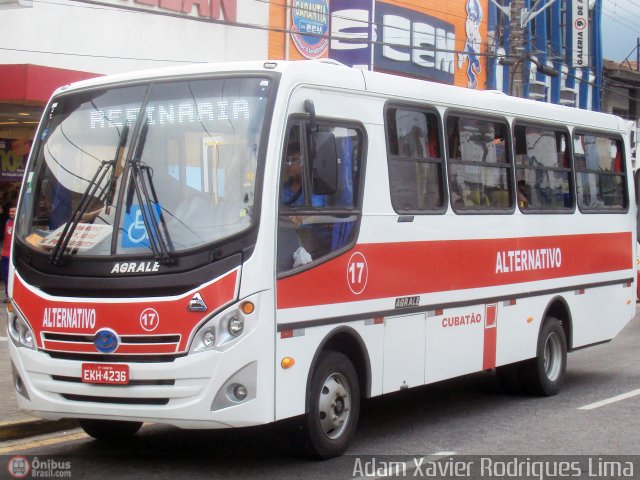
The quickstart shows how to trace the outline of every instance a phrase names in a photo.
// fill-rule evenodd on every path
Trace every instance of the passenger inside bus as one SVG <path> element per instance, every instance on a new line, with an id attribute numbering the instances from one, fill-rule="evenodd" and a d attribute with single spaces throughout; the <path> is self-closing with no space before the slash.
<path id="1" fill-rule="evenodd" d="M 279 227 L 278 270 L 280 271 L 304 265 L 312 261 L 311 254 L 302 246 L 299 235 L 299 229 L 305 216 L 297 215 L 289 215 L 288 220 L 293 228 Z M 291 140 L 288 145 L 285 159 L 284 174 L 284 181 L 282 189 L 282 204 L 288 207 L 297 207 L 304 206 L 305 201 L 303 185 L 302 168 L 302 156 L 299 140 Z"/>
<path id="2" fill-rule="evenodd" d="M 519 180 L 517 186 L 518 184 L 518 206 L 521 208 L 527 208 L 529 204 L 527 193 L 527 185 L 525 180 Z"/>
<path id="3" fill-rule="evenodd" d="M 304 142 L 306 129 L 306 125 L 296 124 L 290 128 L 286 151 L 283 158 L 279 214 L 277 254 L 277 272 L 282 273 L 318 261 L 345 247 L 352 240 L 355 233 L 354 226 L 356 219 L 352 211 L 357 204 L 358 167 L 357 160 L 361 146 L 357 130 L 342 127 L 324 126 L 319 127 L 332 134 L 335 143 L 338 162 L 338 187 L 334 194 L 314 194 L 312 189 L 313 181 Z M 344 210 L 345 214 L 338 214 L 338 210 Z"/>

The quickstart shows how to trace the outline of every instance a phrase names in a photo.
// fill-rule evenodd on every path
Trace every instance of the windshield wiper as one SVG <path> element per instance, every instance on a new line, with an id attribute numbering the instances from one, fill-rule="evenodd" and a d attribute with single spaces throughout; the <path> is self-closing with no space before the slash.
<path id="1" fill-rule="evenodd" d="M 50 253 L 50 263 L 54 265 L 59 265 L 61 260 L 68 245 L 78 224 L 82 219 L 92 200 L 109 171 L 114 168 L 114 160 L 110 161 L 102 161 L 99 167 L 83 193 L 76 208 L 67 222 L 58 240 Z"/>
<path id="2" fill-rule="evenodd" d="M 130 214 L 134 191 L 137 198 L 143 222 L 149 238 L 149 243 L 155 258 L 166 266 L 174 262 L 171 253 L 174 249 L 162 210 L 155 189 L 152 178 L 153 172 L 150 167 L 141 162 L 141 158 L 148 131 L 148 123 L 146 120 L 141 131 L 134 155 L 131 159 L 130 171 L 131 171 L 129 187 L 126 202 L 126 213 Z"/>
<path id="3" fill-rule="evenodd" d="M 127 142 L 129 131 L 129 127 L 127 124 L 123 129 L 120 139 L 113 161 L 114 163 L 109 180 L 107 184 L 107 189 L 103 192 L 104 196 L 105 214 L 109 215 L 115 192 L 116 171 L 118 170 L 118 166 L 124 157 L 123 150 Z"/>
<path id="4" fill-rule="evenodd" d="M 107 174 L 111 173 L 107 188 L 103 188 L 98 198 L 99 200 L 103 201 L 108 213 L 108 209 L 112 202 L 115 188 L 114 182 L 117 163 L 128 138 L 129 126 L 125 126 L 120 134 L 120 137 L 114 158 L 110 161 L 102 161 L 98 169 L 88 184 L 80 199 L 78 205 L 72 214 L 50 254 L 50 264 L 59 265 L 66 249 L 78 224 L 82 219 L 92 199 L 96 194 Z"/>

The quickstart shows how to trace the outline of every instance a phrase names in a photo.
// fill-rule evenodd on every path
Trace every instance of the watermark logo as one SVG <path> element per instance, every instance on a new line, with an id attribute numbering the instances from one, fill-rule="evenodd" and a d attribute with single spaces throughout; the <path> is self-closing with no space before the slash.
<path id="1" fill-rule="evenodd" d="M 30 460 L 23 456 L 15 456 L 9 459 L 7 467 L 10 474 L 13 478 L 71 478 L 71 461 L 65 460 L 58 460 L 54 458 L 40 459 L 37 456 Z"/>
<path id="2" fill-rule="evenodd" d="M 29 460 L 25 457 L 21 456 L 13 456 L 9 461 L 7 466 L 9 474 L 14 478 L 24 478 L 30 473 L 31 469 Z"/>

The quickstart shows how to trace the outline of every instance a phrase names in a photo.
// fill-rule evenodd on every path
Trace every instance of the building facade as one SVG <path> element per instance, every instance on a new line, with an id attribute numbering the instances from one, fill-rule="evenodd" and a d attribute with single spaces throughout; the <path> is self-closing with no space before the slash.
<path id="1" fill-rule="evenodd" d="M 509 93 L 514 89 L 514 71 L 518 66 L 522 66 L 522 96 L 530 99 L 600 111 L 600 92 L 602 85 L 602 51 L 601 28 L 602 0 L 550 0 L 539 2 L 528 0 L 491 0 L 489 4 L 489 37 L 488 52 L 495 54 L 489 56 L 489 72 L 487 87 Z M 521 33 L 517 46 L 513 44 L 514 33 Z M 522 31 L 517 32 L 518 22 Z"/>
<path id="2" fill-rule="evenodd" d="M 637 144 L 640 132 L 640 69 L 639 62 L 616 62 L 605 60 L 603 71 L 603 80 L 604 86 L 602 98 L 602 111 L 616 115 L 626 120 L 631 135 L 632 163 L 635 169 L 639 168 Z"/>

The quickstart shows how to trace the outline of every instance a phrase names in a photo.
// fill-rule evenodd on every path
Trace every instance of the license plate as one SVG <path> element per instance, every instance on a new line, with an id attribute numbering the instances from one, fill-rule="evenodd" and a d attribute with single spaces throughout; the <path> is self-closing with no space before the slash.
<path id="1" fill-rule="evenodd" d="M 129 365 L 107 364 L 84 363 L 82 366 L 82 383 L 107 384 L 116 384 L 121 385 L 128 384 L 129 380 Z"/>

